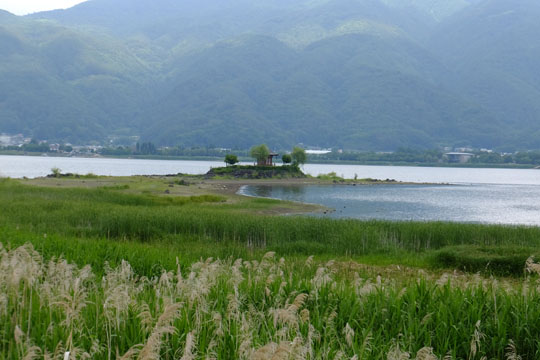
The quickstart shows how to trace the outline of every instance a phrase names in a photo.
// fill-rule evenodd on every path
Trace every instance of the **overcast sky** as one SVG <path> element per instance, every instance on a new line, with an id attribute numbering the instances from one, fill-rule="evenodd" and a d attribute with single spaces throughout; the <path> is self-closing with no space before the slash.
<path id="1" fill-rule="evenodd" d="M 84 0 L 0 0 L 0 9 L 6 10 L 14 14 L 19 15 L 23 15 L 36 12 L 48 10 L 59 9 L 63 9 L 71 7 L 77 4 L 86 1 Z"/>

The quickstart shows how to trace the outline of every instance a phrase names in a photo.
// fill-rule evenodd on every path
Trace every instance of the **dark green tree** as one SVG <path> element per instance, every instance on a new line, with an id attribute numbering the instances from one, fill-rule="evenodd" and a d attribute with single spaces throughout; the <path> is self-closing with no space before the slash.
<path id="1" fill-rule="evenodd" d="M 235 155 L 231 154 L 227 154 L 225 157 L 224 162 L 228 165 L 234 165 L 239 162 L 238 157 Z"/>
<path id="2" fill-rule="evenodd" d="M 36 143 L 33 139 L 33 141 L 29 143 L 22 146 L 23 151 L 34 152 L 41 152 L 45 153 L 50 151 L 49 144 L 44 142 L 42 143 Z"/>
<path id="3" fill-rule="evenodd" d="M 285 164 L 290 164 L 292 162 L 292 158 L 290 154 L 284 154 L 282 157 L 282 162 Z"/>
<path id="4" fill-rule="evenodd" d="M 154 144 L 150 142 L 145 142 L 141 144 L 140 145 L 140 154 L 145 155 L 152 155 L 157 153 L 157 150 Z"/>

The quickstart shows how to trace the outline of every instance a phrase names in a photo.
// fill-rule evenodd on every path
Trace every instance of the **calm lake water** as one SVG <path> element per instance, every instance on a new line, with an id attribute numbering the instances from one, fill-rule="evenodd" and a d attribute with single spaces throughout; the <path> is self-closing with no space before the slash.
<path id="1" fill-rule="evenodd" d="M 45 176 L 51 173 L 51 169 L 55 167 L 60 169 L 65 173 L 88 174 L 119 176 L 144 175 L 160 175 L 181 173 L 192 174 L 202 174 L 207 172 L 210 168 L 223 166 L 224 162 L 210 161 L 145 160 L 139 159 L 82 158 L 15 156 L 0 156 L 0 176 L 4 177 L 21 178 L 25 176 L 31 178 Z M 486 169 L 384 166 L 341 165 L 331 164 L 308 164 L 303 167 L 304 172 L 314 176 L 335 172 L 340 176 L 352 179 L 356 175 L 360 178 L 391 179 L 407 182 L 448 183 L 461 184 L 507 184 L 540 185 L 540 170 L 526 169 Z"/>
<path id="2" fill-rule="evenodd" d="M 64 173 L 86 174 L 91 173 L 98 175 L 122 176 L 141 175 L 161 175 L 182 173 L 191 174 L 201 174 L 205 173 L 212 167 L 224 166 L 224 162 L 188 161 L 150 160 L 128 159 L 94 158 L 77 158 L 55 157 L 25 156 L 0 156 L 0 176 L 6 177 L 17 178 L 27 177 L 30 178 L 41 177 L 51 173 L 52 168 L 59 168 Z"/>
<path id="3" fill-rule="evenodd" d="M 303 170 L 313 176 L 334 172 L 343 177 L 352 178 L 356 175 L 360 178 L 392 179 L 407 182 L 446 183 L 453 184 L 443 186 L 425 185 L 322 186 L 292 187 L 247 186 L 241 190 L 245 195 L 268 197 L 320 204 L 336 210 L 328 214 L 318 216 L 361 218 L 365 219 L 416 220 L 433 220 L 513 224 L 540 225 L 540 170 L 505 169 L 435 168 L 420 167 L 307 164 Z M 88 158 L 32 157 L 22 156 L 0 156 L 0 176 L 16 178 L 46 176 L 55 166 L 64 172 L 118 176 L 186 173 L 191 174 L 204 174 L 212 167 L 224 166 L 222 162 Z"/>

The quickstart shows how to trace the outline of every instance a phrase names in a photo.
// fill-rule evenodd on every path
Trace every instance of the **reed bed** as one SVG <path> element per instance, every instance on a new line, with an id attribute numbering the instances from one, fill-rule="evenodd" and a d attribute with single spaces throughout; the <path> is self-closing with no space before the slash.
<path id="1" fill-rule="evenodd" d="M 387 254 L 405 252 L 419 253 L 459 245 L 540 247 L 540 227 L 494 226 L 433 222 L 404 222 L 337 220 L 294 216 L 280 217 L 250 215 L 250 207 L 262 205 L 255 199 L 247 200 L 240 205 L 222 202 L 222 197 L 208 196 L 186 198 L 128 194 L 108 189 L 56 189 L 25 186 L 9 180 L 0 180 L 0 225 L 15 227 L 34 233 L 53 233 L 66 236 L 147 242 L 160 241 L 180 242 L 189 240 L 212 241 L 216 243 L 240 244 L 247 247 L 271 250 L 284 254 L 351 256 L 371 254 Z"/>
<path id="2" fill-rule="evenodd" d="M 113 267 L 106 264 L 102 277 L 96 275 L 89 266 L 76 266 L 59 257 L 46 260 L 29 244 L 9 250 L 0 244 L 0 359 L 334 359 L 537 359 L 540 355 L 540 342 L 537 336 L 540 331 L 540 286 L 535 275 L 513 282 L 451 273 L 436 277 L 419 270 L 407 277 L 394 277 L 366 273 L 359 267 L 332 261 L 321 263 L 309 257 L 304 261 L 288 261 L 269 252 L 257 260 L 226 260 L 209 258 L 150 278 L 138 275 L 127 261 Z M 531 259 L 525 265 L 531 275 L 540 271 L 540 266 Z"/>

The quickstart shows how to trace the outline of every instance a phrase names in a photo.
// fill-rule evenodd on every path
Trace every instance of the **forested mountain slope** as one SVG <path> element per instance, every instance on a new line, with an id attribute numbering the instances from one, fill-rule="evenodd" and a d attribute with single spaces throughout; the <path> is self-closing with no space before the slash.
<path id="1" fill-rule="evenodd" d="M 351 149 L 392 150 L 401 146 L 430 147 L 441 145 L 466 145 L 503 148 L 540 148 L 540 75 L 539 4 L 532 0 L 462 0 L 450 2 L 439 0 L 180 0 L 92 0 L 67 10 L 46 12 L 20 18 L 0 11 L 0 132 L 19 133 L 50 140 L 78 142 L 105 141 L 111 136 L 138 136 L 161 145 L 206 145 L 247 147 L 263 141 L 274 147 L 287 147 L 300 142 L 308 145 L 345 147 Z"/>

